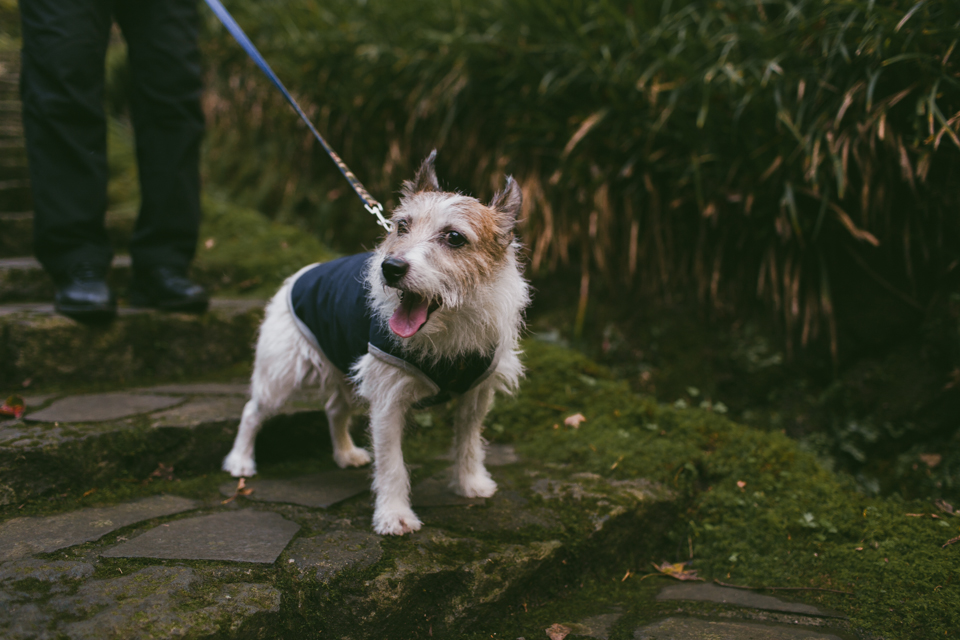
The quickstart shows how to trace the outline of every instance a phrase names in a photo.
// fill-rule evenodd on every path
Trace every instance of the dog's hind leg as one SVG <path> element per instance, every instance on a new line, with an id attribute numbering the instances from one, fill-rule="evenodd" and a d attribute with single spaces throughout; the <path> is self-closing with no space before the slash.
<path id="1" fill-rule="evenodd" d="M 455 461 L 453 466 L 450 487 L 455 493 L 467 497 L 490 497 L 496 492 L 497 486 L 484 465 L 484 442 L 481 436 L 483 420 L 491 407 L 494 391 L 490 384 L 482 384 L 461 397 L 457 407 L 455 419 Z"/>
<path id="2" fill-rule="evenodd" d="M 285 302 L 283 287 L 268 306 L 265 319 L 260 329 L 251 384 L 251 398 L 245 405 L 238 431 L 232 450 L 224 459 L 222 468 L 236 477 L 251 476 L 256 473 L 254 450 L 256 437 L 264 421 L 279 410 L 293 391 L 300 387 L 305 378 L 316 372 L 319 364 L 315 350 L 305 341 L 291 318 Z"/>
<path id="3" fill-rule="evenodd" d="M 342 468 L 363 466 L 369 463 L 371 459 L 368 451 L 355 445 L 350 435 L 351 407 L 347 393 L 344 389 L 337 387 L 327 400 L 325 407 L 333 448 L 333 457 L 338 466 Z"/>

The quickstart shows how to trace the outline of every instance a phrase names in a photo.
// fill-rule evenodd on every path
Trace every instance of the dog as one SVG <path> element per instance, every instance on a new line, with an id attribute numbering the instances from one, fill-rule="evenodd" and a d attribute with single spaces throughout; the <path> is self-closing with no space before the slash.
<path id="1" fill-rule="evenodd" d="M 257 342 L 250 400 L 246 403 L 233 448 L 223 461 L 223 469 L 236 477 L 255 475 L 254 440 L 262 424 L 303 383 L 318 382 L 325 405 L 335 461 L 340 467 L 366 466 L 371 460 L 370 452 L 355 445 L 350 434 L 351 414 L 362 405 L 368 407 L 373 454 L 374 532 L 383 535 L 400 535 L 419 530 L 422 524 L 411 507 L 409 475 L 401 451 L 402 434 L 409 411 L 456 398 L 451 490 L 464 497 L 491 497 L 498 487 L 484 466 L 483 422 L 496 392 L 514 393 L 523 374 L 518 342 L 530 297 L 528 284 L 522 274 L 515 228 L 522 203 L 521 189 L 511 176 L 487 206 L 467 195 L 441 191 L 435 173 L 436 150 L 425 159 L 412 181 L 404 181 L 399 204 L 391 215 L 392 229 L 374 251 L 305 267 L 287 280 L 268 304 Z"/>

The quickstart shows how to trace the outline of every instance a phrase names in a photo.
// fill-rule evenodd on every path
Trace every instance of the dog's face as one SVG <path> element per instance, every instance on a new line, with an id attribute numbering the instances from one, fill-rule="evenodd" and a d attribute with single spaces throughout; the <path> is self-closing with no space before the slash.
<path id="1" fill-rule="evenodd" d="M 444 322 L 430 321 L 455 313 L 469 302 L 479 303 L 506 266 L 516 271 L 514 229 L 521 206 L 521 193 L 517 183 L 508 177 L 505 189 L 487 206 L 472 197 L 440 191 L 434 167 L 435 151 L 424 162 L 414 180 L 404 183 L 401 202 L 392 215 L 394 228 L 376 251 L 376 262 L 371 265 L 371 284 L 380 309 L 389 313 L 389 326 L 396 335 L 406 339 L 418 334 L 427 335 L 443 329 Z M 377 289 L 382 289 L 385 295 L 381 297 Z"/>

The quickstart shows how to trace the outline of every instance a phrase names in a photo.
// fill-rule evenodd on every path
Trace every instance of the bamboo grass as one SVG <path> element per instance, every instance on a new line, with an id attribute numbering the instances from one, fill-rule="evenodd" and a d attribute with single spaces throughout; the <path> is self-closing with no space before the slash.
<path id="1" fill-rule="evenodd" d="M 501 184 L 504 172 L 517 176 L 526 197 L 522 230 L 533 274 L 581 269 L 580 324 L 592 289 L 669 298 L 691 286 L 705 302 L 724 307 L 748 291 L 766 301 L 782 318 L 789 348 L 825 337 L 836 357 L 838 342 L 831 283 L 845 277 L 879 278 L 900 297 L 922 306 L 960 258 L 957 182 L 960 145 L 960 6 L 956 2 L 845 0 L 672 0 L 661 3 L 600 0 L 545 1 L 411 0 L 230 2 L 229 7 L 342 156 L 378 198 L 386 201 L 432 147 L 440 148 L 439 167 L 449 186 L 487 197 Z M 210 72 L 206 109 L 213 128 L 206 161 L 210 180 L 230 187 L 238 198 L 282 218 L 301 217 L 328 241 L 345 250 L 373 243 L 376 231 L 349 199 L 334 170 L 281 100 L 224 32 L 211 23 L 204 46 Z M 851 251 L 874 273 L 838 273 L 839 256 Z"/>

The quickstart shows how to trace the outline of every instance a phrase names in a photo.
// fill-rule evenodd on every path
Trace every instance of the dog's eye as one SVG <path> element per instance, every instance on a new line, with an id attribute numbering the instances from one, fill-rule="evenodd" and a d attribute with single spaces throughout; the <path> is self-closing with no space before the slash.
<path id="1" fill-rule="evenodd" d="M 404 218 L 395 222 L 396 227 L 398 235 L 405 235 L 409 230 L 408 222 Z"/>
<path id="2" fill-rule="evenodd" d="M 454 248 L 459 248 L 467 244 L 467 240 L 464 235 L 456 231 L 449 231 L 446 235 L 446 241 L 448 245 Z"/>

